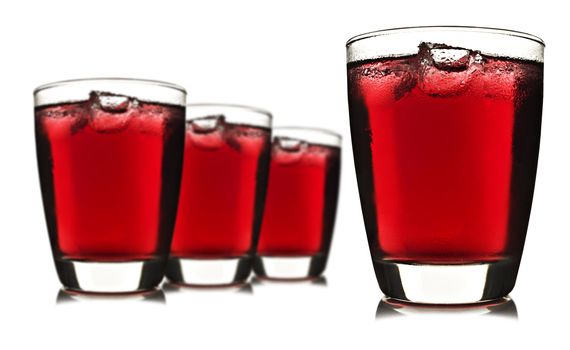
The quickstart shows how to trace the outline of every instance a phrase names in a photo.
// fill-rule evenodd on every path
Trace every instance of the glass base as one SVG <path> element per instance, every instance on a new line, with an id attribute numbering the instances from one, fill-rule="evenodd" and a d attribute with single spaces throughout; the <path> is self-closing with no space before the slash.
<path id="1" fill-rule="evenodd" d="M 374 265 L 381 289 L 388 297 L 405 302 L 428 304 L 451 305 L 481 303 L 506 297 L 514 286 L 518 267 L 518 263 L 508 260 L 468 264 L 432 265 L 382 260 L 378 260 Z"/>
<path id="2" fill-rule="evenodd" d="M 325 269 L 326 259 L 323 255 L 319 254 L 318 255 L 308 256 L 256 256 L 254 263 L 254 271 L 258 277 L 277 280 L 300 280 L 313 279 L 319 277 Z"/>
<path id="3" fill-rule="evenodd" d="M 166 276 L 173 283 L 191 286 L 229 286 L 245 283 L 251 272 L 251 258 L 248 256 L 233 258 L 221 258 L 217 259 L 207 258 L 190 258 L 170 257 L 168 262 Z"/>
<path id="4" fill-rule="evenodd" d="M 56 261 L 56 266 L 60 280 L 66 289 L 76 292 L 83 293 L 136 293 L 151 290 L 157 287 L 163 278 L 164 265 L 162 261 L 158 260 L 146 260 L 122 262 L 96 262 L 62 259 Z"/>

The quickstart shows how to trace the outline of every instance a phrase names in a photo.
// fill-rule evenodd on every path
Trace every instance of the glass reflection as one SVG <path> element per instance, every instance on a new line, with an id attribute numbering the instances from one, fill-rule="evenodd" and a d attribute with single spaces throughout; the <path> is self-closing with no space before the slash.
<path id="1" fill-rule="evenodd" d="M 97 303 L 106 302 L 104 303 L 118 302 L 122 303 L 129 302 L 143 302 L 159 304 L 166 304 L 166 299 L 165 294 L 162 289 L 157 288 L 157 289 L 139 293 L 111 294 L 78 293 L 64 288 L 61 288 L 58 292 L 56 299 L 56 305 L 76 303 Z"/>
<path id="2" fill-rule="evenodd" d="M 518 320 L 518 315 L 516 305 L 513 299 L 509 297 L 502 298 L 494 301 L 472 305 L 428 305 L 414 304 L 403 302 L 390 298 L 385 297 L 380 300 L 376 310 L 376 319 L 406 316 L 417 316 L 429 314 L 448 315 L 477 316 L 498 316 Z"/>
<path id="3" fill-rule="evenodd" d="M 255 286 L 268 285 L 288 284 L 291 285 L 297 284 L 308 285 L 313 285 L 318 286 L 327 287 L 327 280 L 325 276 L 321 276 L 316 278 L 304 279 L 284 280 L 261 278 L 254 276 L 251 281 L 251 284 Z"/>
<path id="4" fill-rule="evenodd" d="M 203 293 L 230 293 L 228 294 L 236 293 L 249 295 L 253 295 L 253 290 L 252 283 L 248 282 L 229 286 L 192 286 L 177 284 L 170 282 L 165 282 L 163 286 L 164 291 L 168 294 L 175 293 L 189 293 L 187 294 L 196 293 L 194 294 Z"/>

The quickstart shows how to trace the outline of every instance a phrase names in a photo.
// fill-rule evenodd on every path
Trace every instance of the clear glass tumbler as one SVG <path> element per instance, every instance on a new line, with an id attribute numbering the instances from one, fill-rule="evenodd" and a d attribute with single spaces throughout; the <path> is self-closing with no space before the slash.
<path id="1" fill-rule="evenodd" d="M 151 289 L 157 286 L 163 277 L 174 225 L 181 173 L 184 137 L 185 90 L 178 86 L 162 82 L 125 79 L 87 79 L 54 83 L 38 87 L 35 91 L 35 122 L 38 165 L 46 219 L 55 263 L 61 283 L 67 288 L 78 292 L 125 293 Z"/>
<path id="2" fill-rule="evenodd" d="M 196 286 L 220 286 L 244 283 L 251 273 L 251 263 L 258 237 L 265 196 L 268 171 L 272 119 L 270 113 L 256 108 L 217 104 L 196 104 L 187 106 L 187 115 L 184 160 L 179 206 L 167 272 L 167 277 L 174 283 Z"/>
<path id="3" fill-rule="evenodd" d="M 322 274 L 326 266 L 331 243 L 336 212 L 339 186 L 341 136 L 326 130 L 300 127 L 274 128 L 267 196 L 259 243 L 254 268 L 257 275 L 264 278 L 289 280 L 315 278 Z"/>
<path id="4" fill-rule="evenodd" d="M 535 36 L 513 31 L 471 27 L 417 27 L 386 30 L 360 35 L 349 40 L 347 46 L 349 104 L 353 150 L 363 213 L 374 267 L 380 287 L 387 296 L 405 301 L 442 304 L 474 303 L 506 296 L 514 286 L 523 249 L 530 212 L 535 180 L 539 147 L 543 89 L 543 41 Z"/>

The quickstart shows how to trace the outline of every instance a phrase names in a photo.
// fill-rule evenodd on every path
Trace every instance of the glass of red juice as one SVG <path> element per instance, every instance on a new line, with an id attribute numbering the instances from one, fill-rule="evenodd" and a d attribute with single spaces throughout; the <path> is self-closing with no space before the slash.
<path id="1" fill-rule="evenodd" d="M 281 280 L 305 280 L 319 277 L 325 269 L 330 249 L 336 212 L 339 184 L 341 135 L 321 129 L 290 127 L 274 129 L 267 194 L 261 232 L 254 267 L 256 274 L 262 278 Z"/>
<path id="2" fill-rule="evenodd" d="M 269 112 L 252 107 L 217 104 L 195 104 L 187 106 L 185 146 L 181 187 L 173 240 L 166 275 L 171 282 L 191 286 L 230 286 L 245 283 L 251 272 L 252 258 L 256 247 L 264 204 L 268 172 L 272 117 Z"/>
<path id="3" fill-rule="evenodd" d="M 389 297 L 408 302 L 439 304 L 460 304 L 481 302 L 505 297 L 514 287 L 523 249 L 530 213 L 536 174 L 539 146 L 543 91 L 543 40 L 532 35 L 506 30 L 470 27 L 417 27 L 386 30 L 360 35 L 349 40 L 347 46 L 349 110 L 354 157 L 362 208 L 373 264 L 381 290 Z"/>
<path id="4" fill-rule="evenodd" d="M 37 154 L 41 188 L 48 231 L 58 276 L 64 287 L 77 292 L 112 293 L 128 293 L 153 289 L 160 283 L 164 275 L 173 230 L 180 184 L 184 140 L 185 90 L 178 86 L 162 82 L 126 79 L 87 79 L 54 83 L 35 89 L 35 125 Z"/>

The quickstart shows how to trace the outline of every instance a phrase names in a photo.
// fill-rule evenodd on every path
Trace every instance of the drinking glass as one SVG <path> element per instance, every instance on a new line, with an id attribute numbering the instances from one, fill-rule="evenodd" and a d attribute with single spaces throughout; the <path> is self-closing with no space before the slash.
<path id="1" fill-rule="evenodd" d="M 267 182 L 272 119 L 270 113 L 256 108 L 241 106 L 217 104 L 196 104 L 187 106 L 187 115 L 183 171 L 179 204 L 167 273 L 167 277 L 174 283 L 197 286 L 218 286 L 240 284 L 246 281 L 251 271 L 251 262 L 259 232 Z"/>
<path id="2" fill-rule="evenodd" d="M 540 134 L 543 82 L 543 41 L 533 35 L 507 30 L 470 27 L 416 27 L 378 31 L 354 37 L 347 42 L 348 81 L 351 134 L 362 209 L 374 267 L 381 290 L 387 295 L 400 300 L 421 303 L 452 304 L 481 302 L 506 296 L 514 286 L 521 258 L 530 212 L 536 173 Z"/>
<path id="3" fill-rule="evenodd" d="M 40 86 L 35 91 L 35 123 L 37 154 L 41 187 L 45 213 L 52 250 L 59 279 L 66 288 L 81 292 L 124 293 L 152 289 L 162 281 L 173 229 L 180 182 L 184 136 L 185 90 L 178 86 L 162 82 L 130 79 L 85 79 L 59 82 Z"/>
<path id="4" fill-rule="evenodd" d="M 336 211 L 339 186 L 341 136 L 337 134 L 323 129 L 289 127 L 274 129 L 267 196 L 260 237 L 254 268 L 257 275 L 264 278 L 277 279 L 299 279 L 316 278 L 322 274 L 326 266 L 330 248 Z"/>

